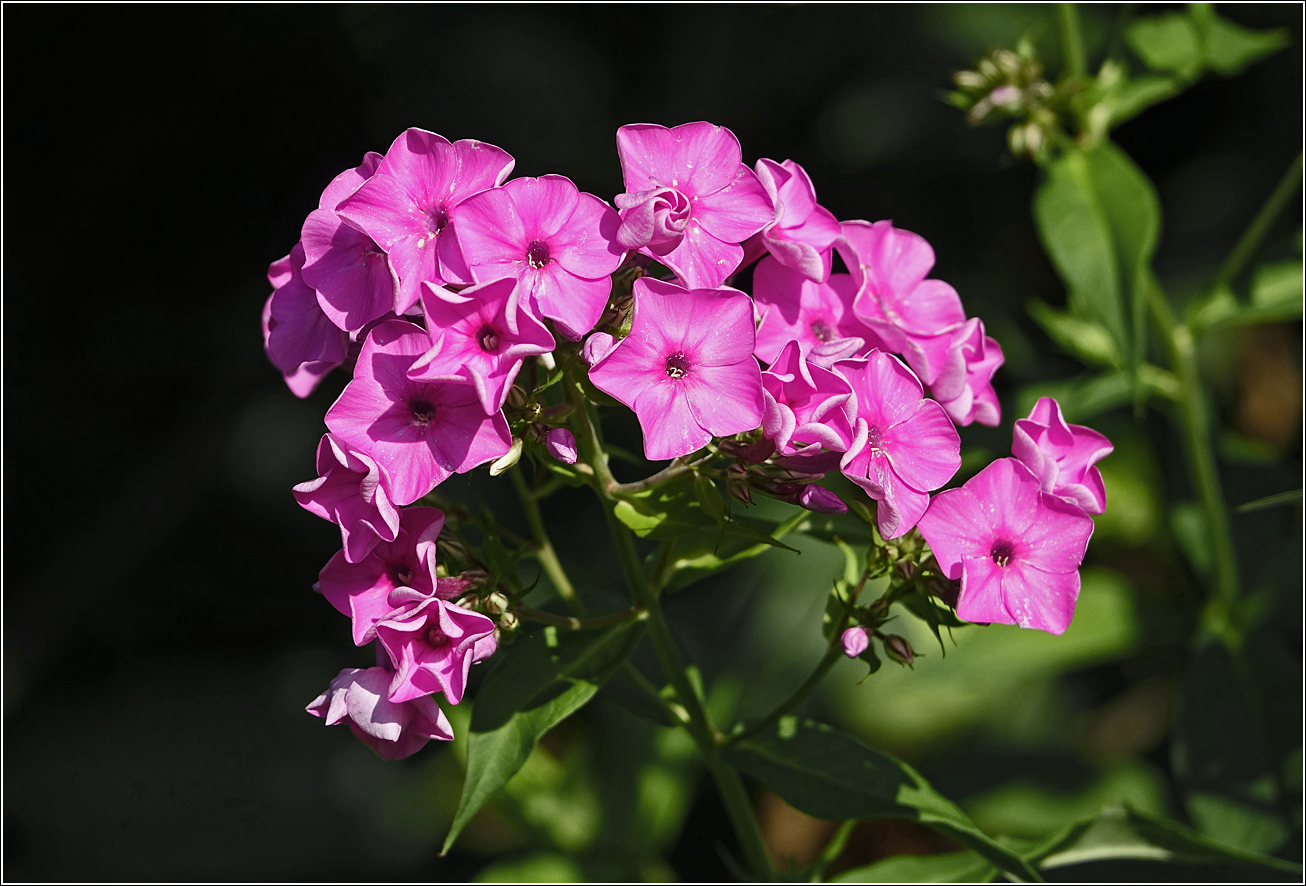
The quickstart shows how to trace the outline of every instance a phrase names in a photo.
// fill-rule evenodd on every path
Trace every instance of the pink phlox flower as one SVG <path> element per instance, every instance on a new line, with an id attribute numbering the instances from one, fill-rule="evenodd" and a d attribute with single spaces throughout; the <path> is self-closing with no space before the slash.
<path id="1" fill-rule="evenodd" d="M 307 706 L 307 713 L 326 719 L 326 725 L 334 725 L 348 719 L 352 733 L 384 759 L 400 759 L 417 752 L 431 739 L 452 740 L 454 735 L 448 719 L 432 697 L 426 695 L 400 704 L 386 698 L 393 673 L 389 669 L 379 666 L 366 669 L 344 668 L 331 683 L 329 689 Z"/>
<path id="2" fill-rule="evenodd" d="M 590 378 L 594 385 L 636 411 L 643 431 L 645 455 L 651 460 L 669 459 L 694 452 L 715 436 L 725 436 L 758 428 L 763 414 L 763 396 L 759 364 L 753 356 L 754 330 L 751 299 L 736 290 L 684 289 L 677 285 L 642 277 L 634 283 L 634 315 L 630 334 L 591 369 Z"/>
<path id="3" fill-rule="evenodd" d="M 951 420 L 937 402 L 923 398 L 923 389 L 918 379 L 899 359 L 874 349 L 865 360 L 845 361 L 836 367 L 853 388 L 855 417 L 854 440 L 840 462 L 841 471 L 879 503 L 876 512 L 878 528 L 885 539 L 899 537 L 914 527 L 929 504 L 928 492 L 946 484 L 960 466 L 960 438 Z"/>
<path id="4" fill-rule="evenodd" d="M 825 282 L 813 282 L 798 272 L 781 264 L 773 255 L 760 261 L 754 272 L 753 296 L 761 313 L 761 321 L 757 331 L 755 355 L 764 362 L 774 362 L 782 349 L 791 341 L 797 341 L 807 358 L 827 368 L 839 360 L 850 358 L 880 344 L 876 335 L 853 314 L 852 305 L 857 286 L 849 274 L 831 274 Z"/>
<path id="5" fill-rule="evenodd" d="M 348 562 L 357 563 L 371 551 L 379 541 L 394 541 L 400 525 L 400 515 L 390 498 L 388 478 L 382 468 L 366 455 L 350 448 L 330 433 L 322 437 L 317 452 L 318 479 L 294 486 L 293 494 L 298 503 L 310 512 L 339 525 L 342 536 L 342 552 Z"/>
<path id="6" fill-rule="evenodd" d="M 1000 403 L 991 382 L 994 375 L 1004 361 L 1004 355 L 998 342 L 985 334 L 983 323 L 977 318 L 972 318 L 952 330 L 946 356 L 933 360 L 933 365 L 939 367 L 937 374 L 929 383 L 931 396 L 938 401 L 957 424 L 965 426 L 975 422 L 991 427 L 1000 424 Z"/>
<path id="7" fill-rule="evenodd" d="M 317 291 L 322 309 L 335 325 L 350 332 L 356 331 L 394 308 L 398 289 L 398 280 L 384 251 L 371 237 L 342 221 L 335 211 L 337 206 L 357 190 L 376 170 L 383 158 L 378 154 L 369 152 L 360 166 L 341 173 L 324 190 L 318 209 L 310 213 L 302 227 L 301 240 L 305 250 L 304 280 Z"/>
<path id="8" fill-rule="evenodd" d="M 965 320 L 965 314 L 956 291 L 944 281 L 926 278 L 935 261 L 934 252 L 926 240 L 915 233 L 893 227 L 888 220 L 872 224 L 862 221 L 842 222 L 840 238 L 835 243 L 857 284 L 857 293 L 854 305 L 855 314 L 877 331 L 897 328 L 906 332 L 928 335 L 939 332 Z"/>
<path id="9" fill-rule="evenodd" d="M 1113 452 L 1113 445 L 1105 436 L 1090 428 L 1066 423 L 1056 400 L 1045 396 L 1038 400 L 1027 418 L 1016 420 L 1013 435 L 1013 455 L 1039 478 L 1042 491 L 1071 501 L 1091 515 L 1105 512 L 1106 501 L 1104 483 L 1096 463 Z"/>
<path id="10" fill-rule="evenodd" d="M 276 288 L 264 307 L 262 322 L 265 350 L 270 360 L 281 372 L 292 393 L 301 398 L 307 397 L 325 374 L 343 362 L 346 356 L 347 336 L 326 317 L 318 303 L 316 293 L 303 279 L 304 253 L 303 246 L 297 243 L 288 255 L 269 266 L 268 278 Z"/>
<path id="11" fill-rule="evenodd" d="M 764 407 L 763 428 L 766 436 L 774 441 L 777 453 L 786 456 L 822 449 L 843 452 L 851 445 L 854 434 L 847 410 L 853 391 L 844 377 L 805 360 L 797 342 L 790 341 L 762 376 Z"/>
<path id="12" fill-rule="evenodd" d="M 626 192 L 614 200 L 621 212 L 621 225 L 616 234 L 617 243 L 628 249 L 638 249 L 669 267 L 688 289 L 717 288 L 739 266 L 745 252 L 739 244 L 775 220 L 773 203 L 754 172 L 743 164 L 739 142 L 728 129 L 701 121 L 669 128 L 653 124 L 630 124 L 618 129 L 617 142 Z"/>
<path id="13" fill-rule="evenodd" d="M 868 633 L 864 627 L 854 626 L 845 630 L 841 636 L 841 644 L 845 655 L 850 658 L 855 658 L 862 654 L 870 646 Z"/>
<path id="14" fill-rule="evenodd" d="M 408 378 L 418 381 L 462 381 L 472 385 L 486 414 L 500 411 L 526 356 L 548 353 L 555 348 L 555 340 L 548 330 L 513 294 L 519 283 L 513 277 L 476 285 L 457 294 L 429 283 L 423 283 L 421 304 L 425 314 L 431 346 L 408 370 Z"/>
<path id="15" fill-rule="evenodd" d="M 570 465 L 576 462 L 578 454 L 574 436 L 567 428 L 552 428 L 547 433 L 545 442 L 547 450 L 551 456 L 559 461 Z"/>
<path id="16" fill-rule="evenodd" d="M 755 166 L 756 174 L 774 205 L 774 220 L 764 228 L 758 236 L 766 250 L 783 265 L 793 269 L 812 281 L 821 282 L 829 277 L 831 270 L 832 248 L 841 231 L 839 223 L 831 212 L 817 204 L 814 186 L 804 169 L 791 159 L 780 163 L 763 158 Z"/>
<path id="17" fill-rule="evenodd" d="M 389 600 L 396 608 L 377 624 L 377 636 L 397 670 L 391 681 L 388 695 L 391 701 L 402 702 L 441 691 L 451 703 L 458 704 L 462 699 L 471 665 L 487 658 L 495 652 L 497 645 L 494 635 L 495 623 L 486 616 L 431 596 L 425 596 L 411 589 L 401 588 L 391 594 Z"/>
<path id="18" fill-rule="evenodd" d="M 501 412 L 486 414 L 475 387 L 465 382 L 410 380 L 407 370 L 430 349 L 431 341 L 425 329 L 402 320 L 390 320 L 374 328 L 361 350 L 353 379 L 326 413 L 326 426 L 347 445 L 370 456 L 386 470 L 391 482 L 392 501 L 402 506 L 416 501 L 453 473 L 463 473 L 505 454 L 512 446 L 508 425 Z"/>
<path id="19" fill-rule="evenodd" d="M 1071 621 L 1080 588 L 1079 570 L 1093 529 L 1093 521 L 1079 507 L 1063 499 L 1040 492 L 1040 480 L 1014 457 L 994 461 L 961 487 L 936 494 L 919 526 L 946 577 L 962 581 L 956 610 L 959 617 L 971 622 L 1012 624 L 1062 634 Z"/>
<path id="20" fill-rule="evenodd" d="M 842 514 L 848 511 L 847 505 L 834 493 L 814 483 L 802 485 L 793 502 L 808 510 L 816 513 L 831 514 Z"/>
<path id="21" fill-rule="evenodd" d="M 318 590 L 337 610 L 351 618 L 353 639 L 356 645 L 364 645 L 376 636 L 375 623 L 396 608 L 388 602 L 390 593 L 400 587 L 407 587 L 424 596 L 442 596 L 436 580 L 436 542 L 444 523 L 444 514 L 436 508 L 414 507 L 401 511 L 400 525 L 393 541 L 378 541 L 368 553 L 357 562 L 350 562 L 341 551 L 337 552 L 319 572 Z"/>
<path id="22" fill-rule="evenodd" d="M 580 192 L 570 180 L 557 174 L 534 178 L 519 178 L 468 199 L 460 208 L 457 236 L 471 274 L 479 282 L 510 276 L 520 279 L 520 297 L 541 315 L 557 322 L 560 332 L 577 341 L 600 320 L 611 290 L 610 275 L 618 268 L 626 252 L 613 241 L 620 221 L 615 211 L 594 195 Z"/>
<path id="23" fill-rule="evenodd" d="M 473 140 L 461 140 L 452 144 L 440 135 L 411 127 L 395 140 L 374 173 L 336 208 L 341 218 L 376 241 L 386 253 L 400 283 L 394 309 L 402 316 L 418 301 L 421 282 L 464 284 L 473 282 L 454 234 L 461 203 L 472 195 L 503 183 L 515 163 L 512 157 L 495 146 Z"/>

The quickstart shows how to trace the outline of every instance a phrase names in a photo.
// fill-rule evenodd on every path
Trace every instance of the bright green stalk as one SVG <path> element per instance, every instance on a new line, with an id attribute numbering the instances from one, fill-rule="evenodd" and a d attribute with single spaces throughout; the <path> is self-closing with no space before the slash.
<path id="1" fill-rule="evenodd" d="M 1075 3 L 1059 3 L 1058 7 L 1066 75 L 1075 78 L 1083 78 L 1086 74 L 1086 66 L 1079 13 Z"/>
<path id="2" fill-rule="evenodd" d="M 545 528 L 538 502 L 526 482 L 519 467 L 515 464 L 509 470 L 514 486 L 520 498 L 536 544 L 535 556 L 561 597 L 573 611 L 582 616 L 586 613 L 586 607 L 579 599 L 557 556 Z"/>
<path id="3" fill-rule="evenodd" d="M 1254 254 L 1272 225 L 1301 185 L 1303 170 L 1303 156 L 1299 154 L 1227 258 L 1208 289 L 1208 298 L 1230 284 Z"/>

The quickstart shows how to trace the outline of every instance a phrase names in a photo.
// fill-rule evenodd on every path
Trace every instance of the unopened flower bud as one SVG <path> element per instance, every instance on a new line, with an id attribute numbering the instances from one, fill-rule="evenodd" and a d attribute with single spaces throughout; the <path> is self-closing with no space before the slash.
<path id="1" fill-rule="evenodd" d="M 515 408 L 520 409 L 524 407 L 528 401 L 528 397 L 524 389 L 519 385 L 514 384 L 510 388 L 508 393 L 507 402 Z"/>
<path id="2" fill-rule="evenodd" d="M 495 592 L 486 599 L 486 611 L 492 614 L 500 614 L 506 612 L 509 606 L 509 600 L 504 594 Z"/>
<path id="3" fill-rule="evenodd" d="M 498 476 L 506 471 L 517 463 L 521 456 L 523 449 L 523 439 L 517 438 L 508 452 L 493 463 L 490 467 L 489 472 L 491 476 Z"/>
<path id="4" fill-rule="evenodd" d="M 732 497 L 746 505 L 752 504 L 750 486 L 745 482 L 741 482 L 736 479 L 727 479 L 727 490 Z"/>
<path id="5" fill-rule="evenodd" d="M 582 357 L 587 364 L 592 367 L 611 351 L 618 344 L 612 335 L 602 332 L 595 332 L 587 338 L 582 348 Z"/>
<path id="6" fill-rule="evenodd" d="M 546 448 L 550 455 L 562 463 L 570 465 L 575 463 L 577 459 L 577 451 L 575 438 L 571 432 L 565 428 L 554 428 L 548 431 L 546 441 Z"/>
<path id="7" fill-rule="evenodd" d="M 797 498 L 797 504 L 806 509 L 817 513 L 830 514 L 841 514 L 846 513 L 848 509 L 845 503 L 834 493 L 813 483 L 803 487 Z"/>
<path id="8" fill-rule="evenodd" d="M 929 587 L 930 592 L 951 608 L 955 610 L 958 600 L 960 588 L 960 582 L 943 578 L 936 578 L 930 582 Z"/>
<path id="9" fill-rule="evenodd" d="M 896 567 L 902 576 L 909 579 L 916 573 L 916 565 L 912 562 L 908 560 L 904 560 L 897 563 L 897 567 Z"/>
<path id="10" fill-rule="evenodd" d="M 915 657 L 914 652 L 906 639 L 898 635 L 885 635 L 882 642 L 887 656 L 900 664 L 911 665 Z"/>
<path id="11" fill-rule="evenodd" d="M 864 652 L 869 646 L 869 636 L 864 627 L 856 626 L 845 630 L 841 637 L 842 648 L 846 656 L 850 658 L 856 658 Z"/>
<path id="12" fill-rule="evenodd" d="M 516 631 L 519 626 L 519 620 L 515 613 L 511 611 L 506 611 L 498 615 L 498 626 L 500 630 L 507 632 Z"/>
<path id="13" fill-rule="evenodd" d="M 457 600 L 454 604 L 462 608 L 475 611 L 479 606 L 481 601 L 478 594 L 473 593 L 469 593 Z"/>

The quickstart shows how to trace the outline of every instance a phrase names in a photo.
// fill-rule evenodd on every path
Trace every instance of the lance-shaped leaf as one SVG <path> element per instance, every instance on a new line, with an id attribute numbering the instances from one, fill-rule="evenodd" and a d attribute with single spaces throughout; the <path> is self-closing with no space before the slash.
<path id="1" fill-rule="evenodd" d="M 869 747 L 830 726 L 784 717 L 776 727 L 758 737 L 737 743 L 725 754 L 728 762 L 754 778 L 799 810 L 815 817 L 833 819 L 873 819 L 890 818 L 916 821 L 969 847 L 993 865 L 1023 880 L 1040 880 L 1035 870 L 1016 852 L 985 834 L 958 806 L 935 791 L 926 780 L 906 764 Z"/>
<path id="2" fill-rule="evenodd" d="M 1066 287 L 1071 314 L 1106 330 L 1116 344 L 1116 352 L 1128 355 L 1127 364 L 1136 375 L 1146 340 L 1146 279 L 1157 243 L 1160 221 L 1159 203 L 1152 184 L 1127 155 L 1108 142 L 1087 151 L 1069 150 L 1048 167 L 1048 177 L 1035 195 L 1034 210 L 1041 238 Z"/>
<path id="3" fill-rule="evenodd" d="M 520 770 L 537 742 L 547 731 L 588 702 L 629 653 L 642 634 L 642 622 L 628 622 L 599 633 L 584 631 L 566 632 L 548 626 L 538 634 L 520 639 L 497 654 L 495 668 L 487 675 L 476 696 L 468 739 L 467 773 L 457 812 L 441 853 L 448 851 L 461 831 L 484 803 Z"/>

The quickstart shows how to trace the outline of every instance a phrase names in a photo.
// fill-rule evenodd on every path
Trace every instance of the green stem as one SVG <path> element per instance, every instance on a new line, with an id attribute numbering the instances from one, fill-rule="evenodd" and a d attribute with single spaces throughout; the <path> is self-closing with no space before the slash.
<path id="1" fill-rule="evenodd" d="M 520 498 L 536 544 L 535 556 L 559 594 L 571 609 L 579 615 L 584 615 L 586 611 L 584 604 L 579 599 L 557 556 L 545 529 L 541 512 L 537 500 L 525 481 L 519 466 L 514 465 L 509 471 L 515 488 Z"/>
<path id="2" fill-rule="evenodd" d="M 611 473 L 596 419 L 575 375 L 575 363 L 564 367 L 563 385 L 568 402 L 573 406 L 574 425 L 580 457 L 593 471 L 592 484 L 605 500 L 619 485 Z"/>
<path id="3" fill-rule="evenodd" d="M 1299 154 L 1233 249 L 1215 277 L 1207 291 L 1209 297 L 1228 286 L 1253 256 L 1272 225 L 1295 194 L 1302 181 L 1303 171 L 1303 156 Z"/>
<path id="4" fill-rule="evenodd" d="M 1182 426 L 1190 467 L 1207 521 L 1215 570 L 1215 597 L 1230 614 L 1238 595 L 1238 574 L 1232 537 L 1212 445 L 1205 393 L 1198 369 L 1193 338 L 1187 326 L 1178 322 L 1164 292 L 1149 271 L 1145 281 L 1149 306 L 1164 346 L 1180 384 L 1179 406 Z"/>
<path id="5" fill-rule="evenodd" d="M 870 570 L 864 570 L 844 607 L 844 612 L 831 635 L 826 653 L 811 674 L 800 686 L 775 708 L 755 723 L 730 737 L 728 743 L 733 744 L 759 733 L 775 723 L 790 710 L 800 704 L 826 674 L 842 654 L 841 637 L 849 619 L 849 615 L 870 576 Z"/>
<path id="6" fill-rule="evenodd" d="M 1079 13 L 1076 5 L 1072 3 L 1059 3 L 1058 7 L 1066 74 L 1073 78 L 1083 78 L 1086 74 L 1086 66 Z"/>
<path id="7" fill-rule="evenodd" d="M 512 607 L 519 617 L 574 630 L 598 630 L 631 621 L 642 620 L 647 617 L 645 610 L 638 607 L 633 607 L 624 611 L 600 617 L 583 619 L 538 610 L 520 604 Z"/>
<path id="8" fill-rule="evenodd" d="M 854 828 L 858 824 L 858 819 L 847 819 L 840 824 L 823 850 L 820 856 L 808 872 L 815 882 L 823 877 L 826 869 L 840 856 L 845 848 Z"/>
<path id="9" fill-rule="evenodd" d="M 753 736 L 768 728 L 804 700 L 814 687 L 820 682 L 842 654 L 838 645 L 832 644 L 811 674 L 794 692 L 764 717 L 742 731 L 731 736 L 728 740 L 728 744 L 733 744 Z M 834 637 L 838 638 L 843 630 L 836 630 Z"/>
<path id="10" fill-rule="evenodd" d="M 645 577 L 630 533 L 614 514 L 612 498 L 603 496 L 604 509 L 625 577 L 637 604 L 648 611 L 648 635 L 663 671 L 674 687 L 678 700 L 688 716 L 685 727 L 695 742 L 723 801 L 747 862 L 754 875 L 772 881 L 775 875 L 749 798 L 740 775 L 720 757 L 720 745 L 723 739 L 712 725 L 705 707 L 687 676 L 658 599 Z"/>
<path id="11" fill-rule="evenodd" d="M 673 722 L 685 725 L 689 722 L 688 712 L 680 705 L 667 701 L 658 690 L 628 659 L 622 665 L 623 670 L 640 691 L 644 693 L 649 699 L 665 710 Z"/>

